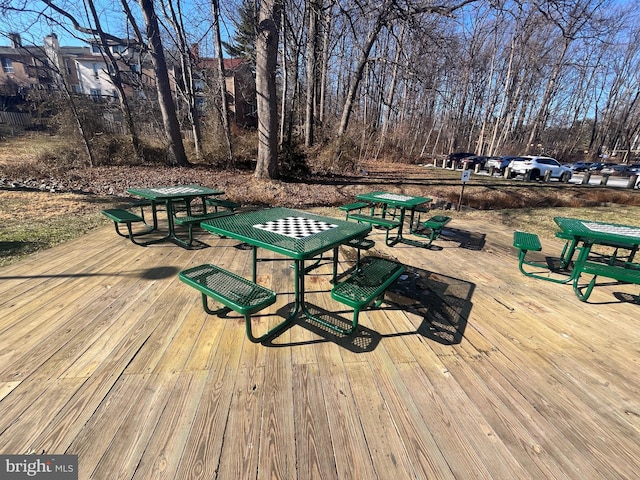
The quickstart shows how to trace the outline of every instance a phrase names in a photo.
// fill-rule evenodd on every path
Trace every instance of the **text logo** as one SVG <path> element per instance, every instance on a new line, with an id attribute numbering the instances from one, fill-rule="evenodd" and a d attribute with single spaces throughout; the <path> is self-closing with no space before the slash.
<path id="1" fill-rule="evenodd" d="M 78 459 L 77 455 L 0 455 L 0 479 L 5 480 L 25 480 L 33 479 L 40 480 L 78 480 Z"/>

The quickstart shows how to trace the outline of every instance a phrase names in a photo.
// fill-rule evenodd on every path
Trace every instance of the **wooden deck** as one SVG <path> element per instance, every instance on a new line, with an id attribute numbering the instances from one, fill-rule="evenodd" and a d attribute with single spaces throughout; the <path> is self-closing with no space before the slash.
<path id="1" fill-rule="evenodd" d="M 245 478 L 408 479 L 637 478 L 640 471 L 640 307 L 631 294 L 638 295 L 638 287 L 612 284 L 596 288 L 587 305 L 578 301 L 570 287 L 527 278 L 518 272 L 511 231 L 500 226 L 469 222 L 462 225 L 454 219 L 434 250 L 407 246 L 385 247 L 382 233 L 374 229 L 375 251 L 411 266 L 410 275 L 393 289 L 391 304 L 361 313 L 360 327 L 352 338 L 339 338 L 302 320 L 266 346 L 247 341 L 242 318 L 232 313 L 226 318 L 206 315 L 197 292 L 177 280 L 178 270 L 209 261 L 250 277 L 250 253 L 231 240 L 201 233 L 207 248 L 188 251 L 168 243 L 140 248 L 105 228 L 0 270 L 0 454 L 78 454 L 81 479 L 234 479 Z M 255 318 L 255 334 L 279 320 L 292 296 L 291 261 L 262 251 L 258 282 L 278 291 L 278 302 Z M 308 299 L 326 317 L 350 319 L 351 312 L 330 298 L 330 264 L 325 264 L 307 277 Z M 354 253 L 341 248 L 340 270 L 351 268 Z M 545 253 L 560 253 L 560 242 L 543 241 Z"/>

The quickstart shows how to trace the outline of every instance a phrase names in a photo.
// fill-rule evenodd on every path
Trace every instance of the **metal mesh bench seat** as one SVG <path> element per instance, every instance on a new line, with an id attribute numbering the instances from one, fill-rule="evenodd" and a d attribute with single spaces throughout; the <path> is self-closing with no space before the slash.
<path id="1" fill-rule="evenodd" d="M 350 214 L 348 217 L 349 220 L 354 220 L 360 222 L 364 222 L 376 225 L 388 229 L 399 228 L 400 222 L 396 220 L 388 218 L 384 218 L 377 216 L 373 216 L 358 214 Z"/>
<path id="2" fill-rule="evenodd" d="M 232 201 L 228 199 L 208 198 L 206 201 L 207 204 L 213 206 L 218 213 L 218 208 L 224 208 L 233 212 L 241 207 L 241 203 Z"/>
<path id="3" fill-rule="evenodd" d="M 518 249 L 519 270 L 525 275 L 527 276 L 557 283 L 568 283 L 571 279 L 557 279 L 531 272 L 529 272 L 524 269 L 524 264 L 538 268 L 544 269 L 548 272 L 550 271 L 549 264 L 532 261 L 526 259 L 527 252 L 532 251 L 542 251 L 542 246 L 538 235 L 532 233 L 519 231 L 515 231 L 513 238 L 513 246 Z M 561 255 L 564 256 L 568 246 L 566 244 Z M 564 268 L 565 264 L 560 267 Z"/>
<path id="4" fill-rule="evenodd" d="M 412 226 L 411 233 L 419 237 L 428 238 L 429 242 L 424 244 L 425 247 L 429 247 L 433 242 L 435 240 L 440 237 L 443 229 L 452 219 L 450 217 L 442 215 L 436 215 L 426 220 L 421 222 L 419 215 L 414 229 Z"/>
<path id="5" fill-rule="evenodd" d="M 215 212 L 204 214 L 193 215 L 179 216 L 175 216 L 174 219 L 175 223 L 188 226 L 188 245 L 191 245 L 193 242 L 193 226 L 199 226 L 201 222 L 229 215 L 233 215 L 233 211 L 221 211 L 219 212 Z"/>
<path id="6" fill-rule="evenodd" d="M 348 219 L 351 211 L 360 211 L 363 209 L 361 208 L 366 208 L 372 206 L 367 202 L 356 202 L 352 203 L 340 206 L 339 209 L 346 212 L 346 219 Z"/>
<path id="7" fill-rule="evenodd" d="M 438 232 L 441 232 L 442 228 L 451 221 L 450 217 L 442 215 L 436 215 L 421 223 L 423 227 L 431 229 Z"/>
<path id="8" fill-rule="evenodd" d="M 142 223 L 146 225 L 145 219 L 141 216 L 124 209 L 104 209 L 101 213 L 114 222 L 116 233 L 120 236 L 131 239 L 132 243 L 137 243 L 134 239 L 135 236 L 142 235 L 148 233 L 151 227 L 149 227 L 143 232 L 133 233 L 132 224 L 135 223 Z M 122 233 L 119 228 L 119 224 L 126 224 L 128 232 L 127 234 Z"/>
<path id="9" fill-rule="evenodd" d="M 575 277 L 573 285 L 574 290 L 579 300 L 586 302 L 590 295 L 595 285 L 598 276 L 602 276 L 623 282 L 634 284 L 640 284 L 640 269 L 587 261 L 578 264 L 574 267 L 579 271 Z M 586 286 L 583 293 L 580 289 L 580 277 L 584 274 L 589 274 L 594 276 Z M 637 298 L 640 299 L 640 294 Z"/>
<path id="10" fill-rule="evenodd" d="M 342 245 L 350 247 L 355 248 L 357 253 L 356 270 L 360 268 L 361 250 L 369 250 L 375 246 L 375 241 L 369 239 L 365 236 L 366 237 L 360 237 L 352 239 Z"/>
<path id="11" fill-rule="evenodd" d="M 179 279 L 185 283 L 201 292 L 203 308 L 209 314 L 216 314 L 208 305 L 208 297 L 237 312 L 244 315 L 247 335 L 250 341 L 258 343 L 265 337 L 255 338 L 252 332 L 250 315 L 271 305 L 276 302 L 276 294 L 269 289 L 212 264 L 204 264 L 184 270 L 179 273 Z"/>
<path id="12" fill-rule="evenodd" d="M 344 245 L 358 249 L 367 250 L 371 249 L 375 245 L 374 241 L 365 237 L 358 238 L 352 239 L 345 243 Z"/>
<path id="13" fill-rule="evenodd" d="M 538 235 L 531 233 L 519 231 L 514 231 L 514 237 L 513 246 L 518 249 L 522 252 L 526 253 L 528 251 L 541 251 L 542 249 L 541 243 Z"/>
<path id="14" fill-rule="evenodd" d="M 404 272 L 404 268 L 401 264 L 378 257 L 368 257 L 363 260 L 361 268 L 344 281 L 334 286 L 331 294 L 333 299 L 354 309 L 354 312 L 351 329 L 341 331 L 346 334 L 352 333 L 356 328 L 360 311 L 372 303 L 377 307 L 382 303 L 385 292 L 394 281 Z"/>

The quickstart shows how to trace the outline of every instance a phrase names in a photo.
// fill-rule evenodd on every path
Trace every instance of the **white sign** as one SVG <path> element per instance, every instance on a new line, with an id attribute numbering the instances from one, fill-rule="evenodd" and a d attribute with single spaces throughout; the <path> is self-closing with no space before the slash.
<path id="1" fill-rule="evenodd" d="M 471 174 L 471 170 L 463 170 L 462 173 L 461 181 L 464 183 L 468 182 L 470 180 Z"/>

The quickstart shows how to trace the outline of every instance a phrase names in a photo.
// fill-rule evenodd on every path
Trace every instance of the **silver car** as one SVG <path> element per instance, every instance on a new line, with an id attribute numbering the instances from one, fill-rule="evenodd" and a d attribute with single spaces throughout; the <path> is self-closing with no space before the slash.
<path id="1" fill-rule="evenodd" d="M 509 166 L 512 179 L 518 175 L 525 175 L 529 172 L 531 180 L 536 180 L 545 176 L 546 172 L 550 172 L 550 177 L 566 183 L 571 179 L 572 174 L 572 170 L 568 167 L 562 165 L 556 160 L 550 157 L 538 156 L 521 156 L 512 160 Z"/>

